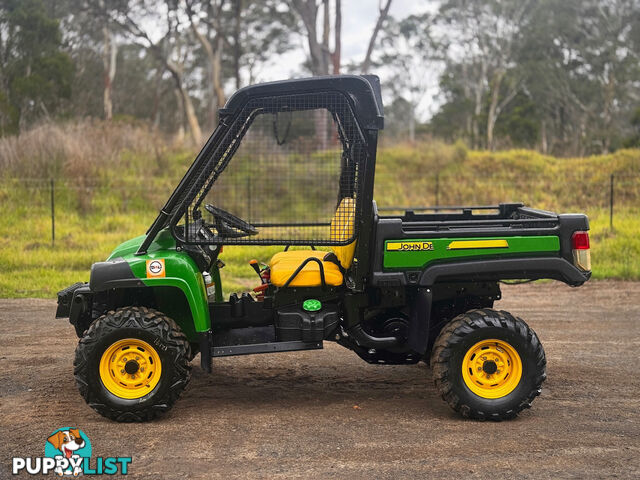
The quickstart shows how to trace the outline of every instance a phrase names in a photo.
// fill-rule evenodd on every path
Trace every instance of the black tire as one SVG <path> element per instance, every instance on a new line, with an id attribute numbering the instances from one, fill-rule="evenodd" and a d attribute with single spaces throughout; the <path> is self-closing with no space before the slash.
<path id="1" fill-rule="evenodd" d="M 186 337 L 174 321 L 160 312 L 144 307 L 124 307 L 105 314 L 92 323 L 80 340 L 76 350 L 74 365 L 74 373 L 79 391 L 89 406 L 105 417 L 120 422 L 140 422 L 152 420 L 172 407 L 190 380 L 190 347 Z M 152 391 L 141 398 L 127 399 L 116 396 L 105 387 L 100 376 L 99 366 L 102 355 L 111 344 L 126 338 L 136 338 L 144 341 L 155 348 L 161 360 L 162 370 L 159 382 Z"/>
<path id="2" fill-rule="evenodd" d="M 489 309 L 472 310 L 453 319 L 442 330 L 436 340 L 431 356 L 431 367 L 436 388 L 452 409 L 468 418 L 498 421 L 515 418 L 524 408 L 530 408 L 532 401 L 540 394 L 542 384 L 546 377 L 545 369 L 546 363 L 544 350 L 535 332 L 521 319 L 513 316 L 508 312 Z M 494 338 L 508 343 L 520 356 L 522 367 L 521 379 L 513 391 L 500 398 L 484 398 L 472 392 L 466 384 L 462 374 L 462 365 L 466 352 L 480 341 Z"/>

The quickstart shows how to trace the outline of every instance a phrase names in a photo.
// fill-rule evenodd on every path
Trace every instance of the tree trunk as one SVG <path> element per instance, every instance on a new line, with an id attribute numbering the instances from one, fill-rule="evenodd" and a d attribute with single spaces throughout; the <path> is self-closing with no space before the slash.
<path id="1" fill-rule="evenodd" d="M 222 84 L 222 68 L 221 61 L 222 57 L 223 41 L 221 35 L 217 35 L 214 43 L 215 47 L 213 52 L 212 65 L 213 88 L 215 93 L 217 104 L 217 108 L 222 108 L 226 102 L 226 98 L 224 92 Z"/>
<path id="2" fill-rule="evenodd" d="M 313 76 L 328 75 L 329 71 L 329 61 L 328 42 L 328 0 L 323 0 L 324 5 L 323 44 L 318 41 L 317 28 L 317 19 L 318 8 L 314 0 L 291 0 L 291 5 L 301 18 L 307 32 L 311 68 Z M 317 143 L 317 148 L 324 151 L 328 145 L 327 117 L 325 109 L 317 109 L 313 111 L 314 119 L 314 127 Z"/>
<path id="3" fill-rule="evenodd" d="M 546 125 L 546 121 L 543 119 L 541 123 L 541 152 L 546 155 L 548 152 L 548 142 Z"/>
<path id="4" fill-rule="evenodd" d="M 361 69 L 362 73 L 368 73 L 371 65 L 371 58 L 379 32 L 381 29 L 384 22 L 388 15 L 392 0 L 387 0 L 385 6 L 379 9 L 379 14 L 371 36 L 369 42 L 368 46 L 363 63 Z"/>
<path id="5" fill-rule="evenodd" d="M 474 115 L 472 121 L 472 148 L 480 148 L 480 136 L 478 120 L 482 112 L 484 88 L 484 80 L 486 77 L 486 63 L 481 59 L 481 71 L 476 83 L 475 88 Z"/>
<path id="6" fill-rule="evenodd" d="M 341 33 L 342 21 L 341 0 L 336 0 L 336 14 L 334 26 L 334 50 L 331 56 L 333 67 L 333 74 L 336 75 L 340 74 L 341 62 Z"/>
<path id="7" fill-rule="evenodd" d="M 180 97 L 184 113 L 191 132 L 194 143 L 196 146 L 200 146 L 202 139 L 202 133 L 193 104 L 189 95 L 184 86 L 180 73 L 176 67 L 169 62 L 168 61 L 167 67 L 174 78 L 176 89 Z"/>
<path id="8" fill-rule="evenodd" d="M 174 140 L 175 144 L 180 145 L 184 143 L 185 132 L 184 123 L 184 112 L 183 99 L 181 94 L 178 88 L 174 88 L 174 92 L 176 99 L 177 104 L 176 113 L 176 122 L 178 127 L 175 135 Z"/>
<path id="9" fill-rule="evenodd" d="M 243 3 L 243 0 L 235 0 L 233 3 L 235 8 L 234 15 L 234 29 L 233 36 L 234 40 L 233 49 L 233 59 L 235 83 L 236 90 L 241 88 L 240 67 L 240 59 L 242 54 L 241 43 L 241 27 Z"/>
<path id="10" fill-rule="evenodd" d="M 190 21 L 193 33 L 203 48 L 207 58 L 211 100 L 209 105 L 208 114 L 208 119 L 211 128 L 215 127 L 217 120 L 217 109 L 222 107 L 226 101 L 225 95 L 222 87 L 221 74 L 221 60 L 223 44 L 222 38 L 220 34 L 216 34 L 213 43 L 203 34 L 199 30 L 197 25 L 190 15 Z"/>
<path id="11" fill-rule="evenodd" d="M 613 106 L 615 100 L 616 80 L 614 75 L 610 70 L 604 87 L 604 92 L 603 127 L 602 153 L 605 154 L 609 152 L 611 140 L 611 129 Z"/>
<path id="12" fill-rule="evenodd" d="M 495 75 L 492 85 L 491 100 L 488 113 L 487 124 L 487 148 L 492 151 L 495 149 L 494 141 L 494 129 L 497 118 L 497 112 L 500 89 L 504 75 L 504 72 L 500 71 Z"/>
<path id="13" fill-rule="evenodd" d="M 307 36 L 310 58 L 310 64 L 313 76 L 328 75 L 328 64 L 325 60 L 325 55 L 322 47 L 318 40 L 317 31 L 317 6 L 314 0 L 292 0 L 291 4 L 300 17 L 307 31 Z"/>
<path id="14" fill-rule="evenodd" d="M 113 82 L 116 72 L 117 47 L 112 34 L 106 25 L 103 28 L 103 40 L 104 44 L 103 51 L 104 88 L 103 97 L 104 116 L 107 121 L 111 121 L 113 117 L 113 109 L 112 96 Z"/>
<path id="15" fill-rule="evenodd" d="M 415 108 L 413 102 L 411 102 L 410 108 L 409 129 L 409 140 L 411 144 L 415 143 Z"/>
<path id="16" fill-rule="evenodd" d="M 192 101 L 182 82 L 181 81 L 178 88 L 182 97 L 184 110 L 190 129 L 194 143 L 197 147 L 201 147 L 202 138 L 202 134 Z"/>
<path id="17" fill-rule="evenodd" d="M 471 93 L 470 82 L 468 72 L 468 67 L 467 63 L 463 61 L 461 66 L 462 72 L 462 82 L 464 97 L 466 99 L 471 99 Z M 466 133 L 471 140 L 471 143 L 473 140 L 473 114 L 469 112 L 466 112 L 465 125 Z"/>
<path id="18" fill-rule="evenodd" d="M 163 70 L 159 67 L 156 74 L 153 107 L 151 118 L 152 118 L 153 126 L 154 130 L 158 130 L 160 123 L 160 114 L 161 90 L 161 86 Z"/>

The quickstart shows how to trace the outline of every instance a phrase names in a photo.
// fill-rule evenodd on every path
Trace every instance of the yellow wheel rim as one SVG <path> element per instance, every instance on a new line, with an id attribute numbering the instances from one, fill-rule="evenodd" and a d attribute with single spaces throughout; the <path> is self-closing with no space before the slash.
<path id="1" fill-rule="evenodd" d="M 126 338 L 113 343 L 103 354 L 100 361 L 99 370 L 101 380 L 103 384 L 112 394 L 125 399 L 135 399 L 140 398 L 153 391 L 161 378 L 162 368 L 160 357 L 154 348 L 146 342 L 136 338 Z"/>
<path id="2" fill-rule="evenodd" d="M 473 345 L 466 353 L 462 363 L 462 373 L 465 384 L 475 394 L 483 398 L 494 399 L 504 397 L 513 391 L 521 380 L 522 374 L 522 362 L 518 353 L 510 344 L 504 341 L 495 339 L 487 339 Z"/>

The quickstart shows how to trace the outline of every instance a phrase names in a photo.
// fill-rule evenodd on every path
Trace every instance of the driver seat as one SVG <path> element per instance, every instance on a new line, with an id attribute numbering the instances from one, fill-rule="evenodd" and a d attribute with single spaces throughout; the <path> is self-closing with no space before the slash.
<path id="1" fill-rule="evenodd" d="M 348 269 L 352 263 L 355 251 L 355 240 L 346 246 L 335 246 L 331 248 L 332 252 L 313 250 L 282 251 L 274 255 L 269 262 L 271 282 L 275 286 L 282 287 L 307 258 L 315 258 L 321 261 L 324 271 L 326 284 L 332 286 L 340 286 L 344 283 L 343 271 Z M 355 224 L 355 214 L 356 206 L 355 199 L 351 197 L 346 197 L 341 200 L 332 219 L 330 227 L 330 240 L 335 241 L 346 241 L 353 235 Z M 315 261 L 309 261 L 288 285 L 292 287 L 315 287 L 322 285 L 319 264 Z"/>

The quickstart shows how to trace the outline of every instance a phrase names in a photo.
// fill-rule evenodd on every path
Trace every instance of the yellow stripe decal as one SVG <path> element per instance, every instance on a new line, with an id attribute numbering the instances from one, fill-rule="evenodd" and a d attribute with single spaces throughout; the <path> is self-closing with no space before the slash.
<path id="1" fill-rule="evenodd" d="M 457 241 L 453 241 L 448 245 L 447 249 L 450 250 L 477 249 L 504 248 L 509 248 L 507 240 L 502 239 L 500 240 L 479 240 Z"/>

